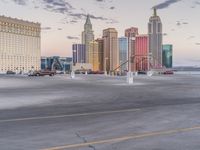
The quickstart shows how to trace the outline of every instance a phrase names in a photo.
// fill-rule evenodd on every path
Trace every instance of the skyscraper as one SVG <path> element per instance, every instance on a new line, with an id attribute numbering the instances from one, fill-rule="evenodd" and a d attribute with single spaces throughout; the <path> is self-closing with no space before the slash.
<path id="1" fill-rule="evenodd" d="M 109 71 L 114 71 L 119 65 L 119 57 L 118 40 L 118 33 L 116 29 L 114 28 L 109 28 L 104 30 L 103 31 L 104 47 L 104 71 L 111 72 Z"/>
<path id="2" fill-rule="evenodd" d="M 121 72 L 127 71 L 128 69 L 128 62 L 127 64 L 128 56 L 128 38 L 126 37 L 120 37 L 119 40 L 119 62 L 121 66 L 120 69 Z"/>
<path id="3" fill-rule="evenodd" d="M 134 27 L 132 27 L 125 30 L 125 37 L 129 38 L 128 39 L 128 57 L 130 61 L 129 60 L 128 67 L 129 71 L 133 72 L 134 70 L 135 72 L 134 68 L 134 64 L 135 66 L 134 61 L 134 57 L 133 57 L 135 54 L 135 37 L 139 34 L 138 32 L 138 28 Z M 130 63 L 130 68 L 129 66 Z"/>
<path id="4" fill-rule="evenodd" d="M 74 64 L 79 63 L 85 63 L 86 62 L 86 58 L 85 54 L 86 56 L 85 51 L 85 44 L 73 44 L 72 47 L 73 61 Z"/>
<path id="5" fill-rule="evenodd" d="M 148 54 L 149 50 L 148 39 L 148 35 L 138 35 L 137 37 L 136 35 L 135 51 L 135 60 L 134 58 L 135 70 L 138 71 L 147 71 L 148 69 L 148 67 L 149 63 L 148 65 L 149 59 Z"/>
<path id="6" fill-rule="evenodd" d="M 92 29 L 92 25 L 90 20 L 90 16 L 88 14 L 87 17 L 86 22 L 84 26 L 84 31 L 82 33 L 82 44 L 85 44 L 86 54 L 86 63 L 90 62 L 89 61 L 89 43 L 94 40 L 94 34 Z"/>
<path id="7" fill-rule="evenodd" d="M 162 65 L 162 23 L 160 17 L 157 15 L 156 8 L 154 8 L 154 12 L 153 16 L 150 17 L 148 25 L 149 42 L 149 52 L 151 63 L 153 66 L 154 67 L 161 67 Z"/>
<path id="8" fill-rule="evenodd" d="M 172 61 L 173 57 L 173 53 L 172 55 L 173 51 L 173 45 L 168 44 L 164 44 L 166 45 L 163 45 L 162 57 L 163 65 L 164 66 L 167 68 L 172 68 L 173 66 L 173 59 Z"/>
<path id="9" fill-rule="evenodd" d="M 99 64 L 100 66 L 99 57 L 98 42 L 94 41 L 91 41 L 89 44 L 89 64 L 92 64 L 93 68 L 93 71 L 99 71 Z"/>
<path id="10" fill-rule="evenodd" d="M 138 28 L 134 27 L 132 27 L 125 30 L 125 37 L 130 37 L 128 38 L 132 37 L 136 37 L 134 36 L 138 35 Z"/>

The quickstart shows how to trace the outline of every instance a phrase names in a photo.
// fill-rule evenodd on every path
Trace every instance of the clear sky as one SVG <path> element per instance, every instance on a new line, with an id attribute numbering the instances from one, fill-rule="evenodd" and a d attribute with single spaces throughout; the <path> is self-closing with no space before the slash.
<path id="1" fill-rule="evenodd" d="M 124 29 L 134 26 L 139 28 L 139 34 L 147 34 L 147 25 L 149 18 L 153 13 L 151 8 L 155 6 L 158 8 L 158 14 L 161 18 L 163 24 L 164 44 L 173 44 L 174 48 L 174 61 L 175 65 L 196 65 L 200 66 L 200 20 L 199 22 L 200 14 L 200 0 L 0 0 L 0 15 L 3 15 L 30 21 L 42 23 L 42 56 L 71 56 L 71 47 L 72 43 L 81 43 L 81 33 L 83 30 L 83 26 L 85 22 L 85 15 L 88 14 L 92 15 L 91 21 L 93 25 L 93 29 L 95 34 L 95 38 L 102 37 L 102 30 L 109 27 L 113 27 L 117 29 L 120 37 L 124 35 Z"/>

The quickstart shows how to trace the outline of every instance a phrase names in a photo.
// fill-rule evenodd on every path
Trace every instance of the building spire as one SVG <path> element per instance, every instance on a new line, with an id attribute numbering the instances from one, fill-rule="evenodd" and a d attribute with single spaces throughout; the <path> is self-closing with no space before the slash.
<path id="1" fill-rule="evenodd" d="M 89 13 L 87 16 L 86 23 L 84 24 L 91 24 L 90 17 Z"/>
<path id="2" fill-rule="evenodd" d="M 154 16 L 157 16 L 157 11 L 156 7 L 153 8 L 154 12 Z"/>

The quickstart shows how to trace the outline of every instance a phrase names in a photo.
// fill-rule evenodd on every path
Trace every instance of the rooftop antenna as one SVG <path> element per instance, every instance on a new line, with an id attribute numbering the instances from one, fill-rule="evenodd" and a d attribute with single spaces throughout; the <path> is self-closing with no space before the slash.
<path id="1" fill-rule="evenodd" d="M 153 8 L 154 12 L 154 16 L 157 16 L 157 11 L 156 7 Z"/>

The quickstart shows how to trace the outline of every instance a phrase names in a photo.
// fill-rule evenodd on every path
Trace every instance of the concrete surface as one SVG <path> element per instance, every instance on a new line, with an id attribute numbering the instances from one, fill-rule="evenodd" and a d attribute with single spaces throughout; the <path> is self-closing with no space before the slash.
<path id="1" fill-rule="evenodd" d="M 112 77 L 100 75 L 78 75 L 74 80 L 67 75 L 51 77 L 2 76 L 1 74 L 0 79 L 0 149 L 3 150 L 60 150 L 68 149 L 73 150 L 200 150 L 200 130 L 200 75 L 194 75 L 152 76 L 154 77 L 140 76 L 134 77 L 134 85 L 127 85 L 125 77 Z"/>

